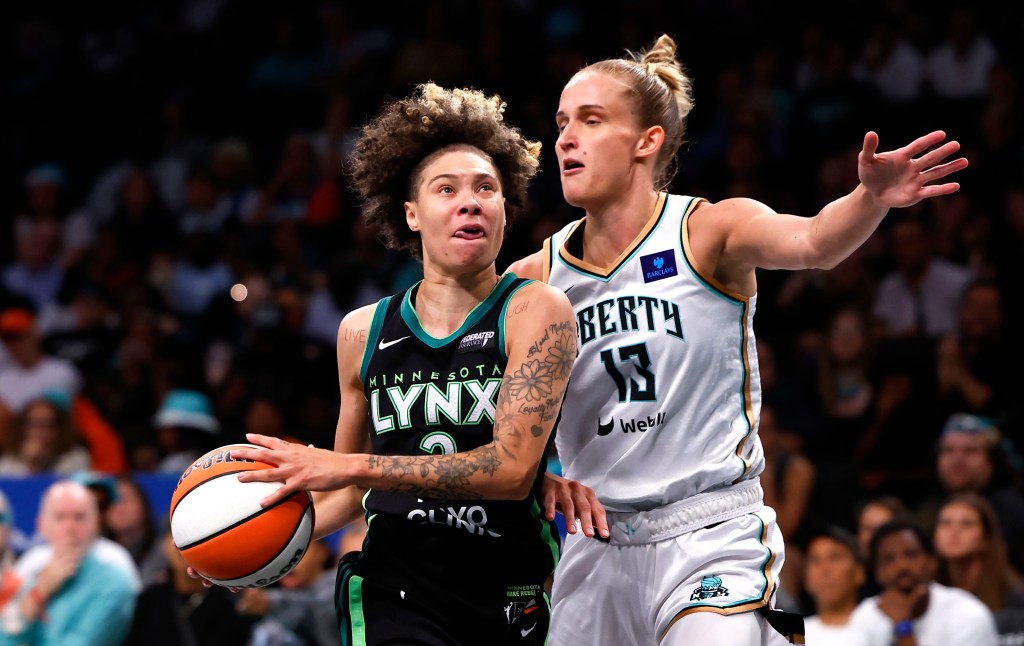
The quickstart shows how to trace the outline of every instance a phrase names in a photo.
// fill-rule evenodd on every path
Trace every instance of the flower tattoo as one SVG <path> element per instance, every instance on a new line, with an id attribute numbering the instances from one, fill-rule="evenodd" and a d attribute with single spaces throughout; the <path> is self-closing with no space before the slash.
<path id="1" fill-rule="evenodd" d="M 574 339 L 565 334 L 561 334 L 549 350 L 547 355 L 544 360 L 549 366 L 552 374 L 554 378 L 559 379 L 568 377 L 575 359 L 575 346 Z"/>
<path id="2" fill-rule="evenodd" d="M 550 395 L 552 391 L 552 381 L 551 366 L 536 359 L 523 364 L 520 370 L 516 371 L 508 381 L 507 385 L 511 396 L 518 398 L 523 397 L 528 401 L 542 400 Z"/>

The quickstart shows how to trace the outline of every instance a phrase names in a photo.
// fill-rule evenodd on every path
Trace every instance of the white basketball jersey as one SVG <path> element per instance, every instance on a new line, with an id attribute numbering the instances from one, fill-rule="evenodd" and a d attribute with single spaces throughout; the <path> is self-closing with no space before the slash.
<path id="1" fill-rule="evenodd" d="M 581 249 L 583 220 L 572 222 L 545 242 L 544 272 L 547 282 L 565 291 L 574 308 L 579 335 L 579 351 L 557 429 L 556 446 L 566 476 L 594 488 L 603 504 L 612 511 L 644 511 L 755 477 L 763 470 L 763 452 L 755 431 L 760 408 L 760 383 L 752 325 L 756 298 L 733 293 L 697 271 L 688 243 L 686 219 L 701 199 L 664 193 L 646 227 L 610 268 L 601 268 L 585 263 L 566 249 Z"/>

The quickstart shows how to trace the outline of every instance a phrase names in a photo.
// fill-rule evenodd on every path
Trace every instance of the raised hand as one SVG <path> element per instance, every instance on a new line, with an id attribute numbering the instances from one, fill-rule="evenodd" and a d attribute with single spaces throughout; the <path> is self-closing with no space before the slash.
<path id="1" fill-rule="evenodd" d="M 59 590 L 69 578 L 75 575 L 86 553 L 86 548 L 78 546 L 63 546 L 55 545 L 51 559 L 37 577 L 36 586 L 44 598 L 49 598 Z"/>
<path id="2" fill-rule="evenodd" d="M 926 198 L 955 193 L 961 186 L 956 182 L 934 183 L 968 166 L 967 158 L 961 157 L 945 161 L 960 149 L 958 141 L 949 141 L 936 148 L 947 137 L 944 131 L 935 131 L 917 139 L 906 146 L 887 152 L 878 153 L 879 138 L 876 132 L 868 132 L 865 136 L 862 150 L 858 156 L 858 173 L 861 183 L 878 201 L 890 208 L 898 208 L 910 206 Z"/>

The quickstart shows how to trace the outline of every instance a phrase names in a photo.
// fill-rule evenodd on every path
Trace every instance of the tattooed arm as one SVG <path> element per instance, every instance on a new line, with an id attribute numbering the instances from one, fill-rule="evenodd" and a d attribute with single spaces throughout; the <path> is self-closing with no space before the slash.
<path id="1" fill-rule="evenodd" d="M 507 365 L 497 397 L 493 441 L 470 451 L 446 455 L 386 456 L 315 449 L 263 436 L 249 436 L 249 440 L 266 448 L 233 450 L 233 457 L 263 460 L 279 466 L 274 469 L 246 472 L 240 479 L 250 481 L 283 481 L 286 485 L 262 502 L 269 505 L 297 490 L 327 491 L 355 485 L 362 487 L 406 492 L 426 497 L 443 498 L 523 499 L 528 494 L 558 413 L 576 354 L 576 332 L 573 311 L 563 292 L 539 282 L 522 287 L 509 304 L 506 322 Z M 346 389 L 352 390 L 358 382 L 361 351 L 350 357 L 339 351 L 344 411 Z M 348 436 L 339 420 L 338 438 Z M 366 402 L 362 398 L 362 415 L 365 420 Z"/>
<path id="2" fill-rule="evenodd" d="M 451 455 L 407 456 L 368 456 L 365 472 L 359 475 L 374 482 L 370 486 L 410 492 L 420 496 L 457 498 L 521 499 L 528 495 L 559 411 L 576 353 L 576 332 L 572 308 L 563 292 L 540 283 L 533 283 L 520 290 L 507 307 L 506 338 L 507 366 L 497 395 L 493 441 L 485 446 Z"/>

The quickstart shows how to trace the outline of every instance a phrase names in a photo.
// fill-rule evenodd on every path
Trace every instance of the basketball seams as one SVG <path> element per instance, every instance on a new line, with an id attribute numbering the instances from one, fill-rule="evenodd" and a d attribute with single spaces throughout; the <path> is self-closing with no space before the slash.
<path id="1" fill-rule="evenodd" d="M 201 486 L 225 476 L 233 475 L 259 469 L 259 466 L 255 469 L 240 469 L 232 471 L 219 473 L 206 478 L 191 485 L 173 504 L 170 511 L 170 515 L 172 518 L 177 508 L 185 498 L 197 490 Z"/>
<path id="2" fill-rule="evenodd" d="M 273 465 L 251 461 L 238 461 L 233 463 L 222 462 L 215 462 L 209 467 L 196 469 L 186 477 L 182 478 L 176 486 L 172 496 L 172 503 L 171 516 L 175 509 L 182 499 L 203 483 L 224 475 L 264 469 L 273 468 Z M 259 448 L 251 444 L 240 443 L 228 445 L 214 449 L 204 454 L 193 462 L 186 470 L 187 472 L 203 462 L 209 456 L 218 454 L 241 448 Z M 216 469 L 217 464 L 236 464 L 238 468 L 218 473 L 208 474 L 208 469 Z M 178 488 L 184 486 L 179 496 Z M 185 483 L 194 480 L 190 485 Z M 194 479 L 193 474 L 198 474 Z M 205 474 L 205 477 L 198 477 Z"/>
<path id="3" fill-rule="evenodd" d="M 267 507 L 260 507 L 259 502 L 282 485 L 274 482 L 241 483 L 237 474 L 273 468 L 273 465 L 257 460 L 234 460 L 229 457 L 231 450 L 256 447 L 242 442 L 223 446 L 208 452 L 191 463 L 183 473 L 173 493 L 169 512 L 172 532 L 185 542 L 184 546 L 175 545 L 186 562 L 211 581 L 219 585 L 240 588 L 261 587 L 279 579 L 293 569 L 309 548 L 316 516 L 310 491 L 299 490 Z M 237 476 L 234 480 L 221 479 L 230 475 Z"/>
<path id="4" fill-rule="evenodd" d="M 270 506 L 262 508 L 255 513 L 245 517 L 236 522 L 185 546 L 178 546 L 179 551 L 183 551 L 193 548 L 216 538 L 227 532 L 267 513 L 303 494 L 306 495 L 305 501 L 300 502 L 304 508 L 303 515 L 306 509 L 312 506 L 310 501 L 308 492 L 304 491 L 298 491 L 286 498 L 281 500 Z M 220 477 L 231 473 L 219 475 L 204 481 L 204 483 Z M 292 537 L 296 534 L 293 532 Z"/>
<path id="5" fill-rule="evenodd" d="M 311 530 L 315 523 L 312 503 L 306 507 L 300 517 L 300 521 L 296 524 L 292 533 L 279 551 L 274 554 L 270 559 L 255 569 L 249 572 L 225 581 L 227 582 L 240 580 L 253 576 L 274 562 L 295 539 L 299 532 L 303 527 L 303 521 L 308 512 L 310 519 Z M 308 548 L 308 544 L 303 551 L 303 556 Z M 253 587 L 251 584 L 238 587 Z M 307 493 L 303 491 L 292 495 L 297 495 L 301 493 Z"/>

